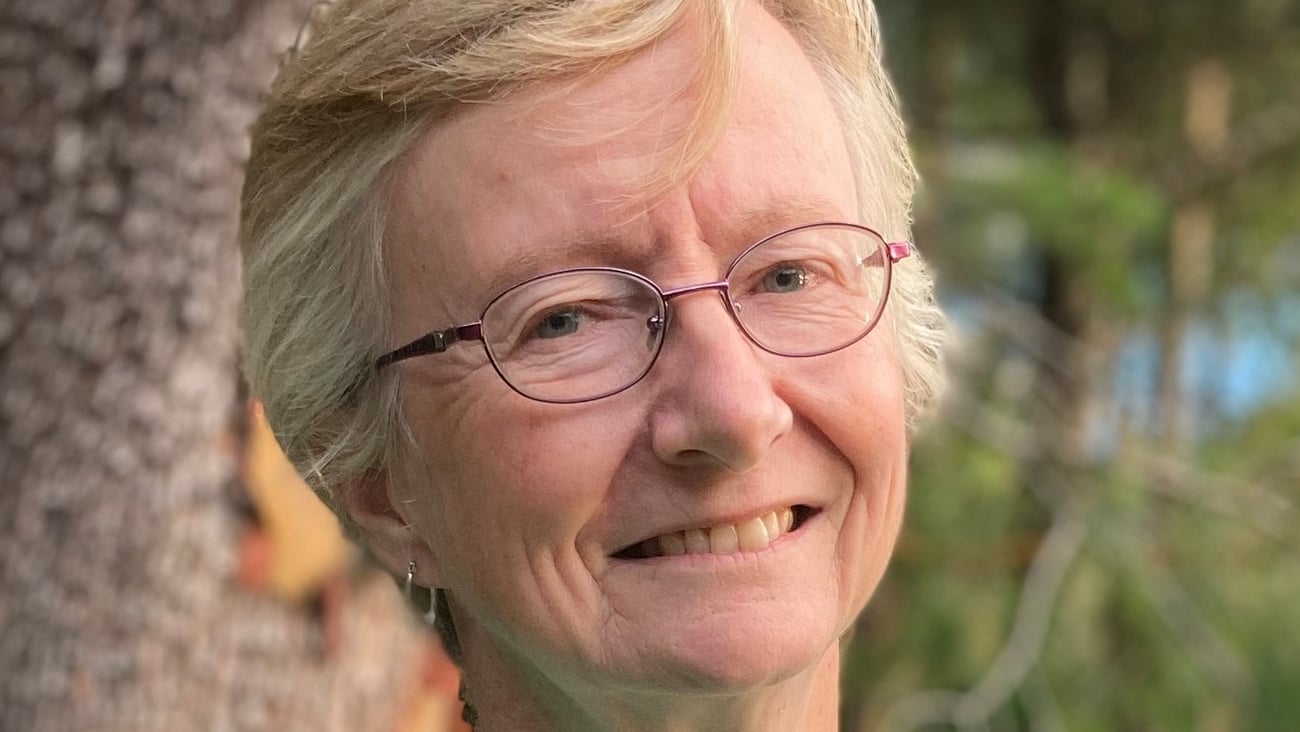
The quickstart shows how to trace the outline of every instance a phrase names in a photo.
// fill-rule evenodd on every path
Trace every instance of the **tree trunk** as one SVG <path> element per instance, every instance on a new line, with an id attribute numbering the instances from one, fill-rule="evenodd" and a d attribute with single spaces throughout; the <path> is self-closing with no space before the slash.
<path id="1" fill-rule="evenodd" d="M 1083 457 L 1093 380 L 1100 365 L 1095 362 L 1091 340 L 1094 335 L 1094 305 L 1089 299 L 1086 273 L 1059 252 L 1059 247 L 1045 246 L 1041 264 L 1042 300 L 1036 305 L 1044 322 L 1051 326 L 1043 335 L 1042 352 L 1051 356 L 1039 365 L 1035 380 L 1038 391 L 1037 413 L 1031 416 L 1037 429 L 1037 458 L 1025 469 L 1026 485 L 1039 487 L 1060 484 L 1060 472 L 1072 470 Z M 1099 42 L 1088 36 L 1070 1 L 1046 0 L 1033 6 L 1029 78 L 1033 79 L 1034 98 L 1049 135 L 1068 149 L 1077 150 L 1090 127 L 1104 123 L 1107 92 L 1098 77 L 1107 62 Z"/>
<path id="2" fill-rule="evenodd" d="M 1161 359 L 1158 380 L 1158 411 L 1162 424 L 1162 436 L 1167 450 L 1184 451 L 1196 433 L 1195 401 L 1190 395 L 1183 367 L 1187 354 L 1189 332 L 1195 315 L 1209 293 L 1213 268 L 1213 247 L 1216 226 L 1213 209 L 1204 198 L 1194 197 L 1178 203 L 1170 226 L 1167 277 L 1169 284 L 1168 303 L 1160 324 Z M 1184 136 L 1193 159 L 1205 164 L 1222 155 L 1228 144 L 1234 79 L 1218 59 L 1204 59 L 1187 72 L 1184 118 Z"/>
<path id="3" fill-rule="evenodd" d="M 236 203 L 248 127 L 280 51 L 288 45 L 310 3 L 305 0 L 207 2 L 203 0 L 12 0 L 0 7 L 0 352 L 0 667 L 0 730 L 31 732 L 77 730 L 391 730 L 414 688 L 415 662 L 423 647 L 389 581 L 364 575 L 341 606 L 339 645 L 326 645 L 319 617 L 299 606 L 239 589 L 232 581 L 242 520 L 238 514 L 237 453 L 236 299 L 237 291 Z"/>

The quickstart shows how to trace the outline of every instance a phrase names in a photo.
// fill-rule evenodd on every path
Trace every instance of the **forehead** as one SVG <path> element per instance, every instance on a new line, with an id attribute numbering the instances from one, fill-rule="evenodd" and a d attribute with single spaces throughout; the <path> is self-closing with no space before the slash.
<path id="1" fill-rule="evenodd" d="M 852 174 L 837 116 L 816 72 L 793 38 L 764 11 L 751 4 L 742 12 L 735 96 L 721 135 L 703 163 L 679 186 L 647 198 L 647 187 L 678 163 L 701 102 L 690 82 L 702 63 L 697 36 L 680 28 L 624 64 L 580 81 L 537 85 L 500 104 L 474 108 L 429 132 L 417 145 L 395 178 L 391 202 L 389 249 L 399 316 L 409 303 L 425 314 L 433 310 L 464 318 L 495 291 L 529 275 L 569 266 L 604 264 L 646 270 L 647 263 L 663 257 L 684 240 L 706 241 L 720 257 L 777 228 L 820 219 L 857 220 Z"/>

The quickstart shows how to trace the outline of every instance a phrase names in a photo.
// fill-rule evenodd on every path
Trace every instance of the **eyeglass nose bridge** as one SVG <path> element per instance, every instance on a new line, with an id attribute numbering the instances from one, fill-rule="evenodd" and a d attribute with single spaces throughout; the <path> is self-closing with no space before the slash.
<path id="1" fill-rule="evenodd" d="M 726 297 L 729 291 L 729 283 L 725 280 L 719 280 L 719 281 L 686 286 L 660 292 L 665 304 L 679 297 L 701 291 L 714 290 Z"/>
<path id="2" fill-rule="evenodd" d="M 660 297 L 664 304 L 664 312 L 663 316 L 655 315 L 648 319 L 646 325 L 653 335 L 660 335 L 667 326 L 671 311 L 671 301 L 684 296 L 700 292 L 715 291 L 720 295 L 729 314 L 739 327 L 740 324 L 736 318 L 735 307 L 729 296 L 729 283 L 725 280 L 718 281 L 696 284 L 673 289 L 660 291 Z M 742 325 L 740 330 L 745 331 Z"/>

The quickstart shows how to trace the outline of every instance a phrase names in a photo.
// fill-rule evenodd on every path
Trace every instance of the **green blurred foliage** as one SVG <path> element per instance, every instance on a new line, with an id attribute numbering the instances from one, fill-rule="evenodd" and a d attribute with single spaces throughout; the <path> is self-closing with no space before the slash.
<path id="1" fill-rule="evenodd" d="M 886 33 L 887 60 L 904 106 L 924 183 L 917 215 L 917 241 L 933 265 L 956 332 L 949 399 L 914 443 L 908 517 L 892 568 L 845 651 L 843 729 L 1118 730 L 1291 730 L 1300 716 L 1300 387 L 1300 254 L 1300 0 L 1184 0 L 878 0 Z M 1198 221 L 1203 247 L 1178 224 Z"/>

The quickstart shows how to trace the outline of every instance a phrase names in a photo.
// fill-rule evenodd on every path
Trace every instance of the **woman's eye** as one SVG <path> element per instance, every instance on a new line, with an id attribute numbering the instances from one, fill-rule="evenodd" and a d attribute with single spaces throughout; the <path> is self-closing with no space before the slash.
<path id="1" fill-rule="evenodd" d="M 550 313 L 541 318 L 533 330 L 532 335 L 537 338 L 544 339 L 552 339 L 574 334 L 578 330 L 580 323 L 580 317 L 577 312 L 570 310 Z"/>
<path id="2" fill-rule="evenodd" d="M 795 292 L 807 287 L 809 275 L 805 268 L 794 265 L 780 265 L 769 270 L 763 277 L 762 283 L 765 291 L 778 293 Z"/>

